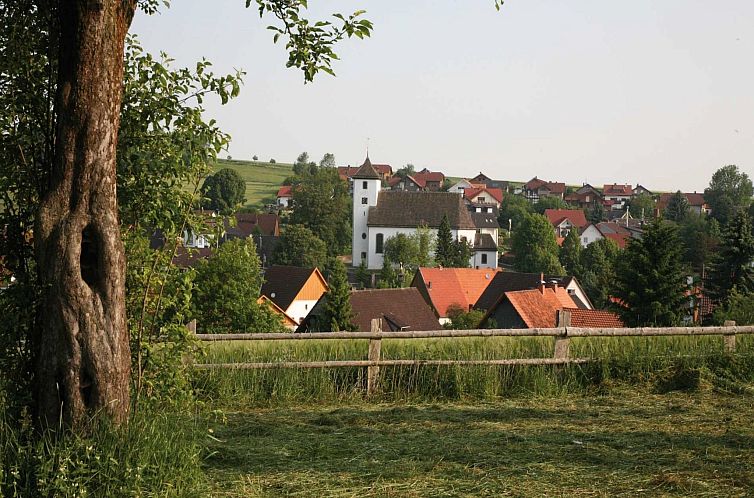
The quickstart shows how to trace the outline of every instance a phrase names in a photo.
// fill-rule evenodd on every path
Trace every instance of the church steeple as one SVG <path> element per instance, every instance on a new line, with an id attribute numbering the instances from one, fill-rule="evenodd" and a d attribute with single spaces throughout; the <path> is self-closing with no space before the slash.
<path id="1" fill-rule="evenodd" d="M 360 167 L 358 171 L 351 178 L 358 179 L 380 179 L 380 176 L 374 168 L 367 153 L 366 158 L 364 162 Z"/>

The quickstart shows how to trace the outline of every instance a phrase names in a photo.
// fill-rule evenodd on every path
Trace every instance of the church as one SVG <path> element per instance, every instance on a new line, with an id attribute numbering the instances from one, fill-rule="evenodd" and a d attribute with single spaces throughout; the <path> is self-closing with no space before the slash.
<path id="1" fill-rule="evenodd" d="M 374 270 L 382 268 L 385 241 L 401 233 L 411 235 L 417 232 L 418 227 L 427 226 L 435 237 L 444 214 L 448 219 L 454 239 L 467 241 L 472 247 L 472 256 L 469 263 L 472 268 L 497 268 L 497 258 L 498 222 L 492 213 L 472 212 L 466 204 L 461 194 L 448 192 L 425 192 L 382 190 L 382 179 L 367 157 L 364 163 L 351 178 L 353 195 L 353 230 L 352 249 L 353 265 L 358 266 L 364 261 L 368 269 Z"/>

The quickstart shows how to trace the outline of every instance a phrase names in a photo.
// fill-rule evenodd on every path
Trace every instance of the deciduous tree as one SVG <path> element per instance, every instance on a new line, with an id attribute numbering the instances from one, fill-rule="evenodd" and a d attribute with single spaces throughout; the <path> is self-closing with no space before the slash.
<path id="1" fill-rule="evenodd" d="M 278 244 L 275 248 L 272 257 L 274 264 L 309 268 L 316 267 L 324 271 L 327 261 L 327 248 L 324 242 L 320 239 L 310 230 L 302 225 L 291 224 L 287 226 L 281 235 Z"/>
<path id="2" fill-rule="evenodd" d="M 689 216 L 689 204 L 687 198 L 681 191 L 678 191 L 671 196 L 663 213 L 664 220 L 665 219 L 679 223 Z"/>
<path id="3" fill-rule="evenodd" d="M 547 218 L 539 214 L 530 214 L 525 217 L 520 227 L 513 232 L 512 247 L 515 257 L 515 266 L 517 271 L 533 273 L 543 273 L 559 275 L 564 275 L 564 270 L 558 259 L 559 250 L 555 236 L 554 230 Z"/>
<path id="4" fill-rule="evenodd" d="M 747 174 L 739 171 L 738 167 L 734 165 L 728 165 L 717 170 L 712 176 L 709 187 L 705 189 L 704 197 L 711 210 L 711 216 L 718 220 L 722 226 L 726 225 L 739 209 L 747 209 L 750 204 L 754 189 L 751 180 Z"/>
<path id="5" fill-rule="evenodd" d="M 230 168 L 224 168 L 206 178 L 201 188 L 202 194 L 206 199 L 205 206 L 209 209 L 215 210 L 225 214 L 229 214 L 236 210 L 246 199 L 244 198 L 246 187 L 246 183 L 238 172 Z"/>

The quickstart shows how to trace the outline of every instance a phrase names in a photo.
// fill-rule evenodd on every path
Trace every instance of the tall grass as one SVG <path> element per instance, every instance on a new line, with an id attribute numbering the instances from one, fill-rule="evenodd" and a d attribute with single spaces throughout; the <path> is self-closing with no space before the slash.
<path id="1" fill-rule="evenodd" d="M 741 384 L 754 381 L 754 337 L 738 337 L 738 354 L 725 355 L 721 337 L 583 338 L 571 339 L 571 357 L 595 358 L 594 362 L 581 365 L 555 366 L 403 366 L 381 367 L 379 396 L 386 400 L 490 398 L 525 395 L 552 395 L 599 390 L 612 382 L 650 383 L 672 389 L 677 383 L 709 381 L 721 389 L 742 389 Z M 214 370 L 197 370 L 194 374 L 194 385 L 201 398 L 226 402 L 261 404 L 292 401 L 308 402 L 362 399 L 365 395 L 367 369 L 356 367 L 326 369 Z M 553 355 L 553 338 L 478 338 L 382 340 L 382 359 L 476 359 L 545 358 Z M 367 340 L 305 341 L 218 342 L 207 345 L 205 362 L 211 363 L 348 360 L 367 359 Z"/>
<path id="2" fill-rule="evenodd" d="M 204 495 L 202 491 L 205 482 L 201 469 L 201 453 L 206 442 L 207 431 L 196 425 L 197 418 L 152 411 L 135 414 L 126 427 L 115 428 L 103 422 L 95 422 L 87 435 L 68 433 L 38 435 L 32 427 L 28 416 L 19 423 L 0 418 L 0 497 L 72 497 L 95 496 L 187 497 Z"/>

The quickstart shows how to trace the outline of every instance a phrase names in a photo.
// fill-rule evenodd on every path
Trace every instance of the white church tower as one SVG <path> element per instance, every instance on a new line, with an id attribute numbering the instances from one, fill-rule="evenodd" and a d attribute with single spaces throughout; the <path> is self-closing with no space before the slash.
<path id="1" fill-rule="evenodd" d="M 376 206 L 381 186 L 381 180 L 380 176 L 373 167 L 367 155 L 364 163 L 352 177 L 353 185 L 353 224 L 352 247 L 352 265 L 357 268 L 363 260 L 367 264 L 369 236 L 367 222 L 370 207 Z"/>

